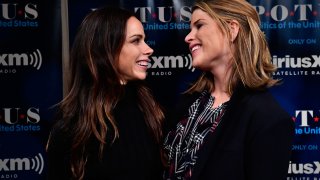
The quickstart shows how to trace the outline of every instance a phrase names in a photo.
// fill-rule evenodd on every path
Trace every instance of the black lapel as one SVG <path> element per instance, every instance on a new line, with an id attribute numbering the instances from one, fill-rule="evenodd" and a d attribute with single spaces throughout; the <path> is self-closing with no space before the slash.
<path id="1" fill-rule="evenodd" d="M 203 146 L 199 151 L 198 153 L 202 155 L 197 159 L 197 160 L 193 170 L 191 180 L 198 180 L 200 176 L 201 178 L 202 171 L 206 164 L 209 155 L 210 156 L 215 155 L 216 152 L 215 149 L 219 143 L 220 137 L 223 135 L 224 129 L 229 128 L 227 127 L 233 123 L 231 122 L 237 119 L 237 117 L 233 117 L 235 113 L 233 112 L 237 110 L 237 108 L 241 107 L 241 101 L 245 95 L 246 94 L 246 90 L 243 86 L 239 85 L 236 89 L 234 93 L 231 97 L 226 109 L 226 111 L 220 123 L 213 133 L 211 134 L 203 145 Z"/>

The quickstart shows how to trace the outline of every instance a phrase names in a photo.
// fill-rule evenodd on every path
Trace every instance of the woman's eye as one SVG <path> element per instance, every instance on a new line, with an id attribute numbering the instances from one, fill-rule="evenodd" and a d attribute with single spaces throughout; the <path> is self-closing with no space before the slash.
<path id="1" fill-rule="evenodd" d="M 140 39 L 135 39 L 131 42 L 137 44 L 140 42 Z"/>
<path id="2" fill-rule="evenodd" d="M 196 28 L 199 29 L 202 27 L 202 24 L 196 24 Z"/>

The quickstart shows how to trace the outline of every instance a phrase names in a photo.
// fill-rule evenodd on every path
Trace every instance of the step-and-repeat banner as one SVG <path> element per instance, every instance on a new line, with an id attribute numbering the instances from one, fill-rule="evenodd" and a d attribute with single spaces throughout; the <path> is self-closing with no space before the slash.
<path id="1" fill-rule="evenodd" d="M 44 149 L 53 113 L 50 107 L 62 98 L 61 43 L 60 7 L 58 2 L 19 1 L 13 2 L 2 2 L 0 9 L 0 75 L 1 79 L 0 124 L 0 179 L 44 179 L 46 168 L 45 163 L 46 159 Z M 261 19 L 261 29 L 265 32 L 271 50 L 273 63 L 279 68 L 274 77 L 283 79 L 283 85 L 271 89 L 273 93 L 295 122 L 295 141 L 292 147 L 293 153 L 288 168 L 287 180 L 320 179 L 320 92 L 320 50 L 319 46 L 320 36 L 320 5 L 318 0 L 307 0 L 293 1 L 279 0 L 257 1 L 251 0 L 250 2 L 257 10 Z M 118 6 L 133 11 L 143 24 L 147 38 L 146 41 L 154 50 L 149 67 L 147 81 L 156 97 L 165 108 L 172 108 L 178 97 L 200 73 L 192 67 L 192 59 L 184 39 L 190 29 L 191 8 L 193 1 L 178 0 L 162 1 L 141 0 L 137 1 L 123 0 L 117 2 L 110 0 L 69 0 L 68 5 L 70 45 L 71 45 L 77 28 L 86 14 L 96 8 L 106 5 Z"/>
<path id="2" fill-rule="evenodd" d="M 45 179 L 45 166 L 46 156 L 44 147 L 47 139 L 53 112 L 51 106 L 58 102 L 62 97 L 61 43 L 60 2 L 56 0 L 45 1 L 41 0 L 0 0 L 0 179 L 10 179 L 32 180 Z"/>

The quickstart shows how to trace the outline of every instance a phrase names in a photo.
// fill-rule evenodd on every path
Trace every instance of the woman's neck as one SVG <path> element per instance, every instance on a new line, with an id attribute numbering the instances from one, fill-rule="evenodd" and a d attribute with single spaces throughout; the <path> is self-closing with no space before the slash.
<path id="1" fill-rule="evenodd" d="M 213 74 L 214 78 L 214 88 L 211 94 L 215 99 L 214 101 L 213 108 L 215 108 L 228 101 L 229 101 L 230 97 L 229 91 L 228 90 L 228 86 L 230 75 L 230 71 L 226 70 L 225 71 L 217 72 L 216 72 Z"/>

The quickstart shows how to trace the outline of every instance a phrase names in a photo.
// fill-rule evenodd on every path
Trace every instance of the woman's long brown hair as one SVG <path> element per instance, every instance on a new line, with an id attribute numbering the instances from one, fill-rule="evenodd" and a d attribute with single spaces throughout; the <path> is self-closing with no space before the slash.
<path id="1" fill-rule="evenodd" d="M 99 143 L 99 158 L 102 158 L 107 132 L 113 132 L 112 139 L 120 138 L 114 117 L 113 118 L 112 112 L 120 98 L 124 92 L 123 85 L 120 84 L 120 78 L 118 70 L 117 72 L 118 59 L 123 43 L 124 45 L 126 30 L 126 24 L 128 19 L 134 15 L 131 12 L 113 7 L 111 8 L 105 7 L 91 12 L 86 16 L 81 25 L 75 38 L 70 57 L 71 77 L 69 81 L 69 92 L 59 105 L 61 111 L 60 119 L 55 125 L 52 134 L 58 131 L 67 132 L 71 138 L 71 161 L 70 167 L 74 179 L 83 179 L 87 158 L 87 154 L 89 139 L 93 137 L 97 139 Z M 143 110 L 145 120 L 156 141 L 160 143 L 162 135 L 161 125 L 164 116 L 159 104 L 154 99 L 148 88 L 142 85 L 138 86 L 139 109 Z M 47 145 L 50 149 L 50 138 Z"/>

